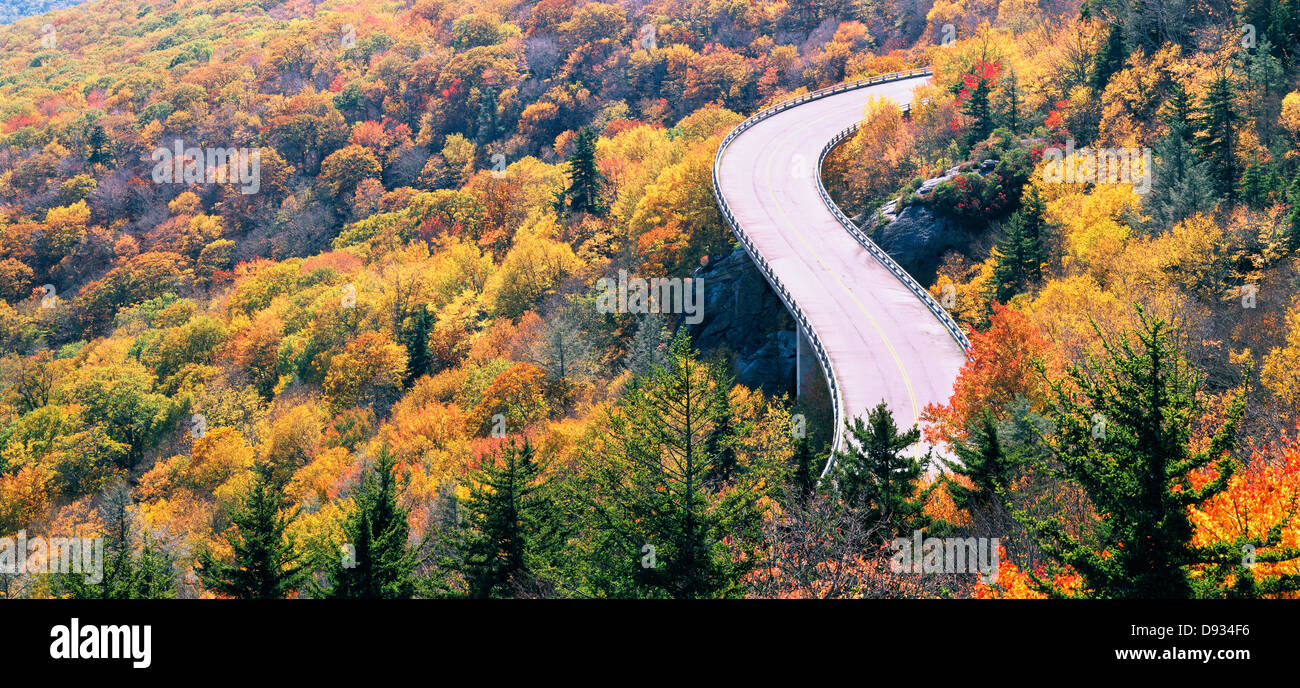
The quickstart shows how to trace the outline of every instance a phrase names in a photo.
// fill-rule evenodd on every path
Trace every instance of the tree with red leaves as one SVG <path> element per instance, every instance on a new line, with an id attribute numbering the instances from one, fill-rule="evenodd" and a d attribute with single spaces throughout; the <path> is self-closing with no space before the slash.
<path id="1" fill-rule="evenodd" d="M 990 62 L 979 59 L 970 72 L 963 75 L 962 86 L 957 98 L 962 107 L 962 111 L 970 120 L 965 144 L 968 149 L 988 138 L 995 126 L 994 115 L 990 97 L 993 87 L 1001 71 L 1000 62 Z"/>

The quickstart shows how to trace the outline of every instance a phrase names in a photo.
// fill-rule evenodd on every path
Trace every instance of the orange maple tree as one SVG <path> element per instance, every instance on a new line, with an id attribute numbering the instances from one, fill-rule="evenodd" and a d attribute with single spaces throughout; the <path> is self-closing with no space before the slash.
<path id="1" fill-rule="evenodd" d="M 1036 361 L 1048 362 L 1049 346 L 1037 329 L 1024 314 L 994 302 L 989 328 L 972 335 L 970 358 L 959 373 L 952 396 L 947 404 L 930 404 L 923 411 L 922 419 L 925 423 L 925 440 L 932 443 L 965 440 L 969 423 L 981 409 L 988 409 L 1001 418 L 1008 403 L 1019 397 L 1028 400 L 1033 407 L 1040 408 L 1044 397 L 1043 378 L 1036 368 Z"/>

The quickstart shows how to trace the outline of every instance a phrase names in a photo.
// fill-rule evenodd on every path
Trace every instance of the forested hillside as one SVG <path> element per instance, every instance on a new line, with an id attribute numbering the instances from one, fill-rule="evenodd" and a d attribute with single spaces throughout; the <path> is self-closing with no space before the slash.
<path id="1" fill-rule="evenodd" d="M 1192 3 L 1179 23 L 1107 2 L 991 2 L 438 0 L 98 0 L 0 28 L 0 535 L 104 537 L 107 555 L 103 582 L 66 575 L 0 572 L 0 597 L 771 597 L 1282 596 L 1296 587 L 1300 305 L 1297 299 L 1300 2 Z M 888 200 L 922 206 L 960 229 L 963 245 L 945 253 L 931 290 L 970 333 L 973 353 L 949 404 L 928 409 L 924 428 L 899 427 L 885 407 L 856 422 L 831 479 L 818 481 L 831 433 L 825 400 L 775 397 L 735 384 L 729 351 L 696 352 L 677 313 L 602 307 L 602 285 L 622 274 L 680 279 L 736 248 L 712 196 L 712 162 L 722 137 L 754 110 L 810 90 L 923 65 L 935 70 L 907 117 L 887 101 L 867 105 L 861 130 L 828 161 L 826 183 L 848 212 L 866 217 Z M 1000 539 L 998 566 L 984 575 L 924 575 L 891 567 L 892 541 L 915 533 Z M 1097 176 L 1097 151 L 1132 162 L 1125 178 Z M 960 461 L 913 456 L 922 431 Z M 960 174 L 921 195 L 922 182 L 957 166 Z"/>

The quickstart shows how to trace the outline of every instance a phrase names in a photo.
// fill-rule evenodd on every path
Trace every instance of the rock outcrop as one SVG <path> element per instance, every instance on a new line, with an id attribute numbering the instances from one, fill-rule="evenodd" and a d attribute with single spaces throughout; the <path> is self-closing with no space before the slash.
<path id="1" fill-rule="evenodd" d="M 695 277 L 704 279 L 704 302 L 703 321 L 688 328 L 695 346 L 703 352 L 722 351 L 734 358 L 736 381 L 752 388 L 759 388 L 769 394 L 794 394 L 796 358 L 797 325 L 744 249 L 739 248 L 696 271 Z"/>
<path id="2" fill-rule="evenodd" d="M 946 218 L 938 216 L 925 205 L 914 204 L 898 209 L 899 200 L 895 199 L 881 206 L 866 223 L 864 228 L 873 240 L 920 283 L 926 286 L 934 281 L 940 259 L 949 250 L 964 250 L 969 238 L 962 228 Z M 926 180 L 917 190 L 917 195 L 923 198 L 931 194 L 937 186 L 969 171 L 984 175 L 996 168 L 997 160 L 986 160 L 972 170 L 969 165 L 951 168 L 944 175 Z"/>

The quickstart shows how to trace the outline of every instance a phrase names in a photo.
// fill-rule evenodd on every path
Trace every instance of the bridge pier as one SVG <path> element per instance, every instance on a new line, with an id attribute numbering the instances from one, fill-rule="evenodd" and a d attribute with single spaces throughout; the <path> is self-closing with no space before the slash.
<path id="1" fill-rule="evenodd" d="M 799 324 L 797 334 L 795 383 L 796 397 L 801 397 L 807 389 L 811 389 L 810 385 L 816 384 L 816 377 L 819 373 L 820 364 L 809 341 L 803 326 Z"/>

